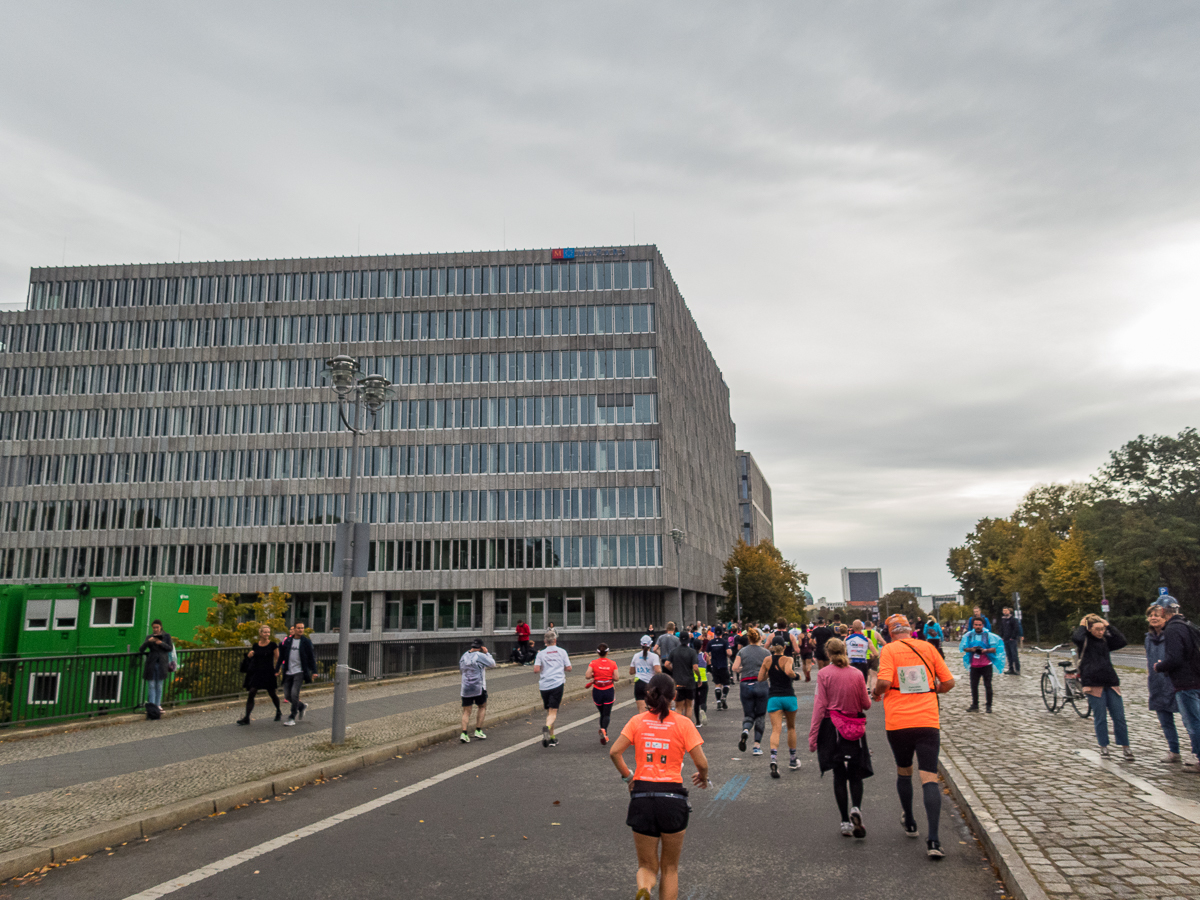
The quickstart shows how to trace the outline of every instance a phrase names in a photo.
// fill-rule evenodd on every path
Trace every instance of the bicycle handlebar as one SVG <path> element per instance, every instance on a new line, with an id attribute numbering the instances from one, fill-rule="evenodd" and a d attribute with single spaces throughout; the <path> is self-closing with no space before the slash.
<path id="1" fill-rule="evenodd" d="M 1066 646 L 1066 643 L 1061 643 L 1049 649 L 1050 650 L 1035 647 L 1030 648 L 1036 652 L 1043 652 L 1048 654 L 1054 652 L 1062 647 Z"/>

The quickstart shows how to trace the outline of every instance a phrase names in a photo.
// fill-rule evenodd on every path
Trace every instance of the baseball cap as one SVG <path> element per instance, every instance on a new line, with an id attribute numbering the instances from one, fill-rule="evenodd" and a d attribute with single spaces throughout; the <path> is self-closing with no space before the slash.
<path id="1" fill-rule="evenodd" d="M 474 638 L 471 644 L 471 649 L 479 649 L 483 647 L 483 640 L 480 638 Z"/>
<path id="2" fill-rule="evenodd" d="M 1173 610 L 1178 610 L 1180 605 L 1178 600 L 1169 594 L 1162 594 L 1157 597 L 1153 605 L 1166 609 Z"/>
<path id="3" fill-rule="evenodd" d="M 643 635 L 640 639 L 640 646 L 647 647 L 652 646 L 653 642 L 652 638 L 648 635 Z"/>

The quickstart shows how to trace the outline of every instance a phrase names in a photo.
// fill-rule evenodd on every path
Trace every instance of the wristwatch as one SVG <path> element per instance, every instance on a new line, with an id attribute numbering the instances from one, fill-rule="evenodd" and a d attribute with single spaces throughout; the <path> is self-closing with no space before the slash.
<path id="1" fill-rule="evenodd" d="M 633 779 L 635 773 L 631 772 L 626 776 L 621 776 L 623 782 L 627 784 Z"/>

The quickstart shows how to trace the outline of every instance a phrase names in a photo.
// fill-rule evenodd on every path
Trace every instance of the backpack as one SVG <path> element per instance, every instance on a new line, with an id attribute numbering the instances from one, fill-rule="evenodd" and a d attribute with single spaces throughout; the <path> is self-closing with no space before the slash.
<path id="1" fill-rule="evenodd" d="M 157 720 L 161 718 L 162 711 L 160 706 L 147 702 L 145 706 L 147 718 L 151 720 Z"/>

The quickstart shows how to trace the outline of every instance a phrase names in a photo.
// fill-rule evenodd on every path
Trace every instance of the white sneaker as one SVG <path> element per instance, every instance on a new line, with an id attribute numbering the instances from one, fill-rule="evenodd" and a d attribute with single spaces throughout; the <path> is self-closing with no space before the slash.
<path id="1" fill-rule="evenodd" d="M 1160 759 L 1161 762 L 1169 764 L 1180 762 L 1181 758 L 1179 753 L 1166 752 Z"/>
<path id="2" fill-rule="evenodd" d="M 1190 761 L 1184 763 L 1181 767 L 1183 771 L 1191 773 L 1200 773 L 1200 757 L 1193 755 Z"/>
<path id="3" fill-rule="evenodd" d="M 843 837 L 851 837 L 853 833 L 853 825 L 849 822 L 842 822 L 840 825 L 840 831 Z"/>
<path id="4" fill-rule="evenodd" d="M 703 725 L 707 724 L 708 718 L 706 711 L 701 710 L 699 716 L 700 714 L 700 724 Z"/>

